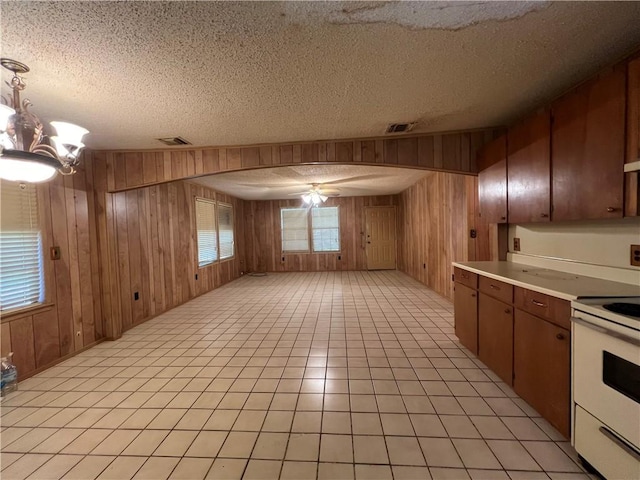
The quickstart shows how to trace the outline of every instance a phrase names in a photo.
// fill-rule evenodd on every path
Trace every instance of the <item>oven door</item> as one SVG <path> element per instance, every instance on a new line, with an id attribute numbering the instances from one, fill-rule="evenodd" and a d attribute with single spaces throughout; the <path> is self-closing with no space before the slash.
<path id="1" fill-rule="evenodd" d="M 573 363 L 573 392 L 574 402 L 595 417 L 628 444 L 639 451 L 640 441 L 640 347 L 640 332 L 577 311 L 576 317 L 572 318 L 573 333 L 572 337 L 573 347 L 572 351 Z"/>

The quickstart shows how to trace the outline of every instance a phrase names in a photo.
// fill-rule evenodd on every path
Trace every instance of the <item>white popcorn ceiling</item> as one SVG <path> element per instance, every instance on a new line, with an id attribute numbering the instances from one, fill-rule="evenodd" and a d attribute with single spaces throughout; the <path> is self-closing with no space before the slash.
<path id="1" fill-rule="evenodd" d="M 343 197 L 396 194 L 406 189 L 432 172 L 407 168 L 327 164 L 323 165 L 305 165 L 267 168 L 224 173 L 202 177 L 191 181 L 246 200 L 259 200 L 298 199 L 302 193 L 310 190 L 313 184 L 318 184 L 323 193 L 331 196 L 336 195 Z"/>
<path id="2" fill-rule="evenodd" d="M 29 64 L 26 94 L 44 121 L 64 119 L 88 127 L 87 147 L 97 149 L 161 148 L 158 137 L 182 136 L 196 145 L 237 145 L 381 135 L 388 122 L 418 121 L 416 132 L 456 130 L 506 124 L 625 54 L 640 43 L 640 2 L 165 2 L 24 2 L 1 1 L 1 54 Z"/>

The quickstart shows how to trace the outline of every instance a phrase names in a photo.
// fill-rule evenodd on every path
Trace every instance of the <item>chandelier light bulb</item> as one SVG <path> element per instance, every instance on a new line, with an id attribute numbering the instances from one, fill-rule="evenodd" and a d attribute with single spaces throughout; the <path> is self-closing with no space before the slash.
<path id="1" fill-rule="evenodd" d="M 0 104 L 0 131 L 4 133 L 7 129 L 8 122 L 10 117 L 15 114 L 15 110 L 4 104 Z"/>

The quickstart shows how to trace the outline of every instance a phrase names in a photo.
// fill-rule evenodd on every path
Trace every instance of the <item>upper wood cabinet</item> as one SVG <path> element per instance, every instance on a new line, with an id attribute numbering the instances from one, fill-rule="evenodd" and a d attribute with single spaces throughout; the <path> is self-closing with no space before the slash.
<path id="1" fill-rule="evenodd" d="M 627 98 L 627 133 L 626 156 L 626 163 L 631 163 L 640 161 L 640 55 L 630 61 L 628 65 Z M 640 173 L 636 171 L 634 172 L 629 172 L 625 174 L 625 216 L 635 216 L 640 215 Z"/>
<path id="2" fill-rule="evenodd" d="M 479 173 L 478 180 L 479 209 L 481 221 L 485 223 L 507 223 L 507 217 L 507 138 L 505 134 L 483 146 L 478 152 L 477 161 Z"/>
<path id="3" fill-rule="evenodd" d="M 509 129 L 508 134 L 508 152 L 507 159 L 508 181 L 508 218 L 510 223 L 550 222 L 551 194 L 551 164 L 550 160 L 551 146 L 551 117 L 549 108 L 530 117 Z"/>
<path id="4" fill-rule="evenodd" d="M 552 220 L 557 221 L 583 219 L 617 218 L 623 216 L 623 199 L 625 134 L 626 64 L 611 69 L 560 98 L 552 106 L 552 132 L 551 143 L 553 203 Z"/>

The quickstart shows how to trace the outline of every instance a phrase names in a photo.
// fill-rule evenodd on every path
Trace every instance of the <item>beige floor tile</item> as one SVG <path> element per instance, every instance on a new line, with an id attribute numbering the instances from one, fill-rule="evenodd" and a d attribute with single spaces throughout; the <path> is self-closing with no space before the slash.
<path id="1" fill-rule="evenodd" d="M 398 395 L 376 395 L 376 399 L 378 404 L 378 408 L 379 412 L 384 413 L 406 413 L 407 410 L 404 403 L 402 396 Z"/>
<path id="2" fill-rule="evenodd" d="M 351 464 L 324 463 L 322 462 L 318 464 L 318 480 L 354 480 L 354 466 Z"/>
<path id="3" fill-rule="evenodd" d="M 293 420 L 293 424 L 291 427 L 291 432 L 304 433 L 320 433 L 322 425 L 322 412 L 306 412 L 296 411 Z"/>
<path id="4" fill-rule="evenodd" d="M 440 419 L 446 430 L 450 438 L 481 438 L 481 436 L 472 423 L 466 415 L 440 415 Z"/>
<path id="5" fill-rule="evenodd" d="M 502 465 L 505 470 L 518 470 L 535 471 L 542 470 L 539 466 L 519 442 L 506 440 L 487 440 L 487 443 L 494 454 Z"/>
<path id="6" fill-rule="evenodd" d="M 426 465 L 423 455 L 417 440 L 415 437 L 401 437 L 385 436 L 390 462 L 392 465 L 408 465 L 419 466 Z"/>
<path id="7" fill-rule="evenodd" d="M 84 408 L 65 408 L 41 424 L 41 427 L 45 427 L 62 428 L 85 412 Z"/>
<path id="8" fill-rule="evenodd" d="M 513 439 L 514 437 L 499 417 L 491 416 L 472 416 L 470 419 L 483 438 L 488 439 Z"/>
<path id="9" fill-rule="evenodd" d="M 185 414 L 188 411 L 185 409 L 171 409 L 167 408 L 160 411 L 151 422 L 147 425 L 146 429 L 159 429 L 164 430 L 169 429 L 173 429 Z"/>
<path id="10" fill-rule="evenodd" d="M 320 453 L 320 462 L 337 463 L 353 463 L 353 454 L 352 439 L 351 435 L 341 435 L 321 434 Z"/>
<path id="11" fill-rule="evenodd" d="M 268 410 L 274 395 L 273 393 L 251 393 L 248 398 L 244 406 L 244 409 L 259 410 Z"/>
<path id="12" fill-rule="evenodd" d="M 582 470 L 574 462 L 559 446 L 552 442 L 526 441 L 521 443 L 529 453 L 545 471 L 558 472 L 581 472 Z"/>
<path id="13" fill-rule="evenodd" d="M 133 478 L 140 480 L 166 480 L 180 460 L 179 458 L 173 457 L 149 457 Z"/>
<path id="14" fill-rule="evenodd" d="M 204 427 L 205 430 L 230 430 L 235 422 L 241 410 L 215 410 L 211 415 L 208 420 Z"/>
<path id="15" fill-rule="evenodd" d="M 86 456 L 68 472 L 64 476 L 65 479 L 74 480 L 86 480 L 93 479 L 99 476 L 100 474 L 116 457 L 112 456 Z"/>
<path id="16" fill-rule="evenodd" d="M 324 399 L 324 411 L 343 412 L 350 412 L 350 402 L 348 394 L 325 394 Z"/>
<path id="17" fill-rule="evenodd" d="M 347 434 L 351 434 L 351 418 L 349 412 L 329 412 L 325 411 L 322 415 L 322 433 Z"/>
<path id="18" fill-rule="evenodd" d="M 214 411 L 210 409 L 190 409 L 181 417 L 180 421 L 176 424 L 175 428 L 179 430 L 201 430 L 207 422 Z"/>
<path id="19" fill-rule="evenodd" d="M 375 395 L 350 395 L 351 412 L 355 412 L 368 413 L 378 412 L 378 409 L 376 401 Z"/>
<path id="20" fill-rule="evenodd" d="M 4 445 L 4 439 L 2 448 L 3 452 L 25 453 L 29 452 L 38 445 L 57 432 L 59 429 L 43 428 L 34 428 L 7 445 Z"/>
<path id="21" fill-rule="evenodd" d="M 173 430 L 166 436 L 164 440 L 153 453 L 154 456 L 175 456 L 179 457 L 184 455 L 199 432 L 191 431 L 185 431 Z"/>
<path id="22" fill-rule="evenodd" d="M 355 463 L 378 464 L 388 464 L 389 462 L 385 441 L 383 436 L 353 436 L 354 459 Z"/>
<path id="23" fill-rule="evenodd" d="M 298 393 L 275 393 L 269 409 L 271 411 L 277 410 L 292 411 L 296 409 L 296 404 L 298 400 Z"/>
<path id="24" fill-rule="evenodd" d="M 463 465 L 450 439 L 446 438 L 420 438 L 419 443 L 427 463 L 428 467 L 440 467 L 461 468 Z"/>
<path id="25" fill-rule="evenodd" d="M 104 416 L 91 427 L 94 428 L 109 428 L 113 429 L 117 428 L 132 415 L 137 410 L 125 408 L 118 408 L 112 410 Z"/>
<path id="26" fill-rule="evenodd" d="M 319 450 L 320 434 L 291 433 L 286 454 L 285 459 L 295 461 L 318 461 Z"/>
<path id="27" fill-rule="evenodd" d="M 112 410 L 104 408 L 89 408 L 82 413 L 75 419 L 69 422 L 65 427 L 76 428 L 89 428 Z"/>
<path id="28" fill-rule="evenodd" d="M 29 479 L 38 480 L 57 480 L 65 477 L 65 474 L 83 459 L 83 455 L 55 455 L 46 463 L 28 477 Z"/>
<path id="29" fill-rule="evenodd" d="M 355 435 L 382 435 L 383 431 L 379 415 L 376 413 L 352 413 L 351 418 L 353 433 Z"/>
<path id="30" fill-rule="evenodd" d="M 317 473 L 317 463 L 313 462 L 299 462 L 285 461 L 282 466 L 282 472 L 281 470 L 280 480 L 315 480 Z"/>
<path id="31" fill-rule="evenodd" d="M 468 469 L 467 472 L 472 480 L 510 480 L 509 475 L 503 470 L 494 470 L 472 469 Z"/>
<path id="32" fill-rule="evenodd" d="M 218 455 L 219 457 L 228 458 L 249 458 L 250 455 L 259 434 L 255 432 L 230 432 L 227 437 Z"/>
<path id="33" fill-rule="evenodd" d="M 242 410 L 233 426 L 232 430 L 245 431 L 260 431 L 266 417 L 267 411 L 261 410 Z"/>
<path id="34" fill-rule="evenodd" d="M 431 476 L 432 480 L 466 480 L 470 478 L 466 470 L 457 468 L 430 467 L 429 469 Z"/>
<path id="35" fill-rule="evenodd" d="M 91 452 L 92 455 L 118 455 L 142 432 L 139 430 L 115 430 L 107 437 L 95 448 Z"/>
<path id="36" fill-rule="evenodd" d="M 260 433 L 252 453 L 250 457 L 258 459 L 267 459 L 280 460 L 284 459 L 288 441 L 289 439 L 289 434 L 285 433 L 273 433 L 264 432 Z"/>
<path id="37" fill-rule="evenodd" d="M 452 441 L 465 467 L 469 469 L 501 469 L 501 465 L 494 456 L 491 451 L 483 440 L 467 439 L 453 439 Z"/>
<path id="38" fill-rule="evenodd" d="M 412 436 L 415 434 L 408 414 L 381 413 L 380 416 L 384 433 L 386 435 L 407 435 Z"/>
<path id="39" fill-rule="evenodd" d="M 170 432 L 169 430 L 144 430 L 125 448 L 121 455 L 136 456 L 150 456 L 155 450 L 164 440 Z"/>
<path id="40" fill-rule="evenodd" d="M 518 440 L 544 441 L 548 441 L 549 437 L 542 431 L 534 421 L 526 417 L 503 417 L 502 421 Z"/>
<path id="41" fill-rule="evenodd" d="M 392 472 L 390 467 L 386 465 L 365 465 L 355 464 L 355 480 L 393 480 Z"/>
<path id="42" fill-rule="evenodd" d="M 111 430 L 97 430 L 90 429 L 81 434 L 77 439 L 62 449 L 61 453 L 66 454 L 88 454 L 108 437 L 113 431 Z"/>
<path id="43" fill-rule="evenodd" d="M 30 453 L 57 453 L 72 442 L 85 431 L 81 429 L 60 429 L 41 443 L 32 449 Z"/>
<path id="44" fill-rule="evenodd" d="M 207 475 L 206 479 L 223 480 L 240 480 L 247 465 L 247 459 L 239 459 L 217 458 L 214 462 Z"/>
<path id="45" fill-rule="evenodd" d="M 169 477 L 169 478 L 179 480 L 186 480 L 201 479 L 205 477 L 213 462 L 213 458 L 188 458 L 182 458 Z"/>
<path id="46" fill-rule="evenodd" d="M 17 460 L 22 457 L 23 454 L 19 453 L 6 453 L 4 452 L 0 454 L 0 465 L 1 469 L 4 469 L 8 467 Z"/>
<path id="47" fill-rule="evenodd" d="M 226 439 L 227 435 L 227 431 L 200 431 L 185 454 L 188 457 L 198 457 L 213 458 L 217 455 Z"/>
<path id="48" fill-rule="evenodd" d="M 392 468 L 393 475 L 395 479 L 410 480 L 429 480 L 431 477 L 429 471 L 427 467 L 411 466 L 401 466 L 394 465 Z"/>
<path id="49" fill-rule="evenodd" d="M 103 480 L 120 480 L 130 478 L 132 478 L 135 474 L 145 462 L 148 459 L 145 457 L 116 457 L 103 471 L 97 478 Z"/>
<path id="50" fill-rule="evenodd" d="M 268 460 L 257 460 L 253 459 L 249 461 L 243 476 L 243 480 L 271 480 L 279 477 L 282 465 L 282 461 Z"/>

